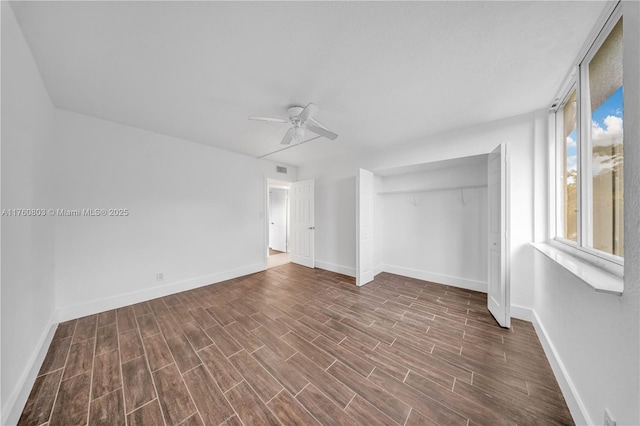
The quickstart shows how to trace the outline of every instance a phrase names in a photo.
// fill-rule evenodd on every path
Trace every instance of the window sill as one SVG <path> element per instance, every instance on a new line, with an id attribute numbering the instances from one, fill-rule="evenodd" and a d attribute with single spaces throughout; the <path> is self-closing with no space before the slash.
<path id="1" fill-rule="evenodd" d="M 619 295 L 623 294 L 624 283 L 622 278 L 604 270 L 586 261 L 571 255 L 546 243 L 538 243 L 532 242 L 531 245 L 540 252 L 570 272 L 597 292 Z"/>

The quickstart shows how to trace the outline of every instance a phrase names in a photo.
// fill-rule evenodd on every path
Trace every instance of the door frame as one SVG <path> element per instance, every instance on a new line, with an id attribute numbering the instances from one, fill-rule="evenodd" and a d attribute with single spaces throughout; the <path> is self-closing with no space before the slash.
<path id="1" fill-rule="evenodd" d="M 270 185 L 268 189 L 268 208 L 267 213 L 269 221 L 267 222 L 269 226 L 267 248 L 272 248 L 273 239 L 272 226 L 274 221 L 273 214 L 273 196 L 275 191 L 283 191 L 282 198 L 283 206 L 280 206 L 284 209 L 283 214 L 285 215 L 281 218 L 283 222 L 277 224 L 283 226 L 284 238 L 284 250 L 277 250 L 287 253 L 289 250 L 289 217 L 288 219 L 289 210 L 288 189 L 280 186 Z M 277 233 L 281 235 L 282 237 L 282 233 Z"/>
<path id="2" fill-rule="evenodd" d="M 277 188 L 290 190 L 290 186 L 291 182 L 264 177 L 264 210 L 263 216 L 264 220 L 263 250 L 264 256 L 263 261 L 265 270 L 267 267 L 267 260 L 269 253 L 269 234 L 270 228 L 269 226 L 270 222 L 269 213 L 270 207 L 269 192 L 270 188 Z M 287 251 L 288 253 L 290 245 L 289 240 L 290 221 L 289 193 L 287 196 L 287 221 L 286 225 L 287 229 L 286 237 L 287 241 L 286 242 Z"/>

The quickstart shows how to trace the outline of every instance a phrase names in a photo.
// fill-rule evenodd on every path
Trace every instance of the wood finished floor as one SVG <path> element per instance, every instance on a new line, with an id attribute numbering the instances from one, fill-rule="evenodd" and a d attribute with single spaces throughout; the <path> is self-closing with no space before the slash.
<path id="1" fill-rule="evenodd" d="M 349 277 L 325 271 L 288 264 L 253 275 L 62 323 L 58 328 L 18 424 L 25 425 L 251 425 L 281 424 L 286 425 L 525 425 L 574 424 L 531 323 L 515 320 L 510 331 L 499 328 L 488 312 L 484 294 L 383 273 L 373 282 L 359 289 Z"/>

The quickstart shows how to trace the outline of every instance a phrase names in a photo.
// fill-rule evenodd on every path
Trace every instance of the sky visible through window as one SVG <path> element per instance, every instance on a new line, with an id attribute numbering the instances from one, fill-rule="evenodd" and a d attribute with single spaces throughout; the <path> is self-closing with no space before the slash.
<path id="1" fill-rule="evenodd" d="M 623 105 L 623 87 L 620 87 L 601 105 L 592 113 L 592 140 L 594 145 L 610 145 L 622 143 Z M 577 171 L 577 130 L 575 130 L 567 136 L 566 154 L 567 164 L 567 171 Z M 602 159 L 605 161 L 593 161 L 593 175 L 598 174 L 601 170 L 612 166 L 607 159 Z M 569 179 L 574 179 L 575 174 L 570 174 Z"/>

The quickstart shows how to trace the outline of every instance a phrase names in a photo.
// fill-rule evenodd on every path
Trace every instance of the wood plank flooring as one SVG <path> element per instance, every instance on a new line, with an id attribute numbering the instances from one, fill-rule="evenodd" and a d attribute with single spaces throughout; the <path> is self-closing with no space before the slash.
<path id="1" fill-rule="evenodd" d="M 288 264 L 256 274 L 74 320 L 59 325 L 18 424 L 23 425 L 319 425 L 557 425 L 574 424 L 532 325 L 515 319 L 510 330 L 501 329 L 487 311 L 485 294 L 384 273 L 360 289 L 349 276 Z"/>

